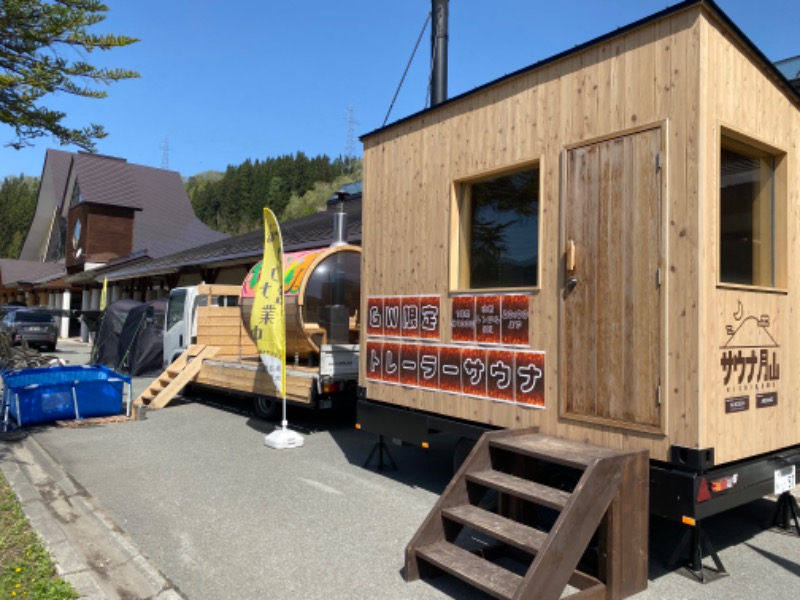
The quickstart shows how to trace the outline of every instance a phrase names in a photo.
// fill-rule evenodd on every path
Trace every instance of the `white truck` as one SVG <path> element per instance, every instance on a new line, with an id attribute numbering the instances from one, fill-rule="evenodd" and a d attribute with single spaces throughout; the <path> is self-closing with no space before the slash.
<path id="1" fill-rule="evenodd" d="M 233 307 L 238 306 L 239 300 L 238 288 L 234 286 L 214 286 L 218 291 L 227 293 L 207 294 L 197 292 L 204 284 L 190 286 L 180 287 L 171 290 L 169 295 L 163 339 L 163 354 L 165 367 L 173 362 L 191 345 L 196 343 L 197 333 L 197 309 L 201 306 L 212 306 Z"/>
<path id="2" fill-rule="evenodd" d="M 206 346 L 215 348 L 215 355 L 211 358 L 202 358 L 202 365 L 192 384 L 252 398 L 254 411 L 259 418 L 278 419 L 281 413 L 281 399 L 261 363 L 258 353 L 243 324 L 242 305 L 239 286 L 201 284 L 172 289 L 170 293 L 163 337 L 165 366 L 173 363 L 192 347 Z M 355 405 L 358 377 L 358 344 L 319 343 L 318 352 L 289 356 L 286 373 L 287 403 L 318 409 L 328 409 L 343 403 Z M 321 341 L 325 342 L 324 330 L 314 329 L 314 332 L 323 331 Z"/>

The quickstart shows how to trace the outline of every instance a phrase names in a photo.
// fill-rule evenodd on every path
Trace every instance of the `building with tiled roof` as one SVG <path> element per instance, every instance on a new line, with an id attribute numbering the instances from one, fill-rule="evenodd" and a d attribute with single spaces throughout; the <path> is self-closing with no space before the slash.
<path id="1" fill-rule="evenodd" d="M 196 217 L 180 175 L 176 172 L 128 163 L 125 159 L 95 154 L 47 150 L 34 217 L 21 251 L 19 261 L 5 261 L 0 267 L 0 301 L 19 300 L 21 295 L 29 304 L 44 304 L 68 310 L 98 308 L 101 286 L 91 277 L 81 283 L 70 282 L 68 277 L 112 263 L 134 264 L 150 261 L 194 247 L 223 240 L 227 236 L 208 227 Z M 47 265 L 45 273 L 25 265 Z"/>
<path id="2" fill-rule="evenodd" d="M 72 283 L 95 283 L 107 280 L 112 287 L 127 286 L 144 279 L 157 288 L 166 290 L 176 287 L 200 282 L 237 284 L 242 282 L 249 269 L 263 257 L 264 237 L 263 228 L 254 231 L 188 249 L 152 260 L 138 260 L 133 256 L 67 278 Z M 330 245 L 334 240 L 334 227 L 333 212 L 341 209 L 347 214 L 347 227 L 344 241 L 356 245 L 361 244 L 361 215 L 362 201 L 361 188 L 359 184 L 345 187 L 327 203 L 328 210 L 297 219 L 281 223 L 281 231 L 285 252 L 291 252 L 320 248 Z"/>
<path id="3" fill-rule="evenodd" d="M 19 301 L 24 300 L 24 292 L 41 281 L 62 277 L 64 273 L 63 264 L 24 260 L 6 259 L 0 259 L 0 289 L 4 288 L 12 291 L 4 298 L 4 302 Z"/>

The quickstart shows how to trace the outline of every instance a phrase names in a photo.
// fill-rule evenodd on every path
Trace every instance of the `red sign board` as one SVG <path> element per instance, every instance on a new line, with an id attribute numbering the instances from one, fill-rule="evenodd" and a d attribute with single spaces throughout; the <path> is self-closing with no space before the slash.
<path id="1" fill-rule="evenodd" d="M 452 346 L 441 346 L 439 349 L 440 365 L 439 380 L 439 389 L 446 392 L 457 394 L 461 393 L 462 389 L 461 382 L 461 348 Z"/>
<path id="2" fill-rule="evenodd" d="M 494 344 L 501 344 L 501 296 L 476 296 L 476 340 L 481 343 Z"/>
<path id="3" fill-rule="evenodd" d="M 383 335 L 387 337 L 401 337 L 401 316 L 402 312 L 401 309 L 402 301 L 400 297 L 385 297 L 383 300 Z"/>
<path id="4" fill-rule="evenodd" d="M 384 309 L 383 298 L 377 297 L 370 297 L 367 301 L 367 331 L 368 335 L 377 336 L 383 336 L 383 317 Z"/>
<path id="5" fill-rule="evenodd" d="M 532 351 L 491 349 L 475 347 L 393 342 L 377 342 L 370 339 L 367 343 L 367 355 L 366 376 L 369 380 L 461 395 L 466 395 L 537 407 L 544 407 L 544 389 L 545 353 Z"/>
<path id="6" fill-rule="evenodd" d="M 512 351 L 498 350 L 489 350 L 487 356 L 487 395 L 492 398 L 507 401 L 514 401 L 515 395 L 514 379 L 515 359 L 515 353 Z"/>
<path id="7" fill-rule="evenodd" d="M 441 333 L 441 301 L 439 296 L 416 296 L 372 297 L 367 300 L 367 335 L 394 339 L 368 340 L 366 344 L 366 378 L 372 381 L 544 408 L 544 385 L 545 353 L 512 348 L 529 346 L 529 296 L 525 294 L 457 295 L 452 298 L 451 339 L 455 345 L 424 343 L 439 340 Z"/>
<path id="8" fill-rule="evenodd" d="M 515 353 L 515 402 L 544 407 L 544 353 L 520 351 Z"/>
<path id="9" fill-rule="evenodd" d="M 452 299 L 452 312 L 451 323 L 452 327 L 451 336 L 452 341 L 458 342 L 475 343 L 475 327 L 476 323 L 475 304 L 475 296 L 457 296 Z"/>
<path id="10" fill-rule="evenodd" d="M 440 340 L 440 316 L 441 312 L 440 303 L 440 298 L 437 296 L 425 296 L 419 298 L 420 314 L 420 338 L 426 340 Z"/>
<path id="11" fill-rule="evenodd" d="M 420 387 L 436 390 L 439 389 L 440 384 L 439 375 L 439 346 L 429 345 L 419 345 L 419 374 L 418 383 Z"/>
<path id="12" fill-rule="evenodd" d="M 530 296 L 522 294 L 502 296 L 501 321 L 501 337 L 503 345 L 529 346 L 529 305 Z"/>
<path id="13" fill-rule="evenodd" d="M 440 298 L 436 296 L 388 296 L 384 297 L 370 297 L 367 301 L 367 334 L 371 336 L 392 337 L 408 339 L 419 339 L 435 341 L 440 339 Z"/>
<path id="14" fill-rule="evenodd" d="M 525 294 L 509 294 L 507 295 L 489 295 L 457 296 L 452 299 L 452 330 L 451 341 L 461 343 L 476 343 L 496 345 L 529 346 L 529 315 L 530 297 Z"/>
<path id="15" fill-rule="evenodd" d="M 383 343 L 370 340 L 368 340 L 366 347 L 366 378 L 379 381 L 383 379 L 382 369 L 383 351 Z"/>
<path id="16" fill-rule="evenodd" d="M 402 344 L 400 352 L 400 382 L 402 385 L 415 387 L 418 385 L 419 371 L 419 345 L 411 344 Z"/>
<path id="17" fill-rule="evenodd" d="M 416 339 L 420 337 L 420 312 L 419 297 L 400 297 L 401 303 L 401 336 L 404 338 L 412 338 Z"/>

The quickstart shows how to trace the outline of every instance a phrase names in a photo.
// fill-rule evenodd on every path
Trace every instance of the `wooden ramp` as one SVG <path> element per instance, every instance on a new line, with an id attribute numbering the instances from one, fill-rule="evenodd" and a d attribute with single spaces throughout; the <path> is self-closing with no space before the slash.
<path id="1" fill-rule="evenodd" d="M 204 360 L 214 357 L 219 351 L 218 347 L 205 345 L 192 345 L 179 357 L 134 401 L 134 405 L 147 405 L 149 409 L 159 409 L 165 407 L 187 384 L 195 379 L 200 371 Z"/>
<path id="2" fill-rule="evenodd" d="M 626 597 L 647 588 L 648 500 L 648 452 L 619 452 L 538 434 L 532 430 L 508 430 L 488 433 L 482 437 L 406 549 L 406 579 L 410 581 L 444 572 L 459 578 L 496 598 L 553 600 L 565 597 L 585 599 L 613 599 Z M 576 589 L 571 595 L 563 596 L 571 588 Z"/>

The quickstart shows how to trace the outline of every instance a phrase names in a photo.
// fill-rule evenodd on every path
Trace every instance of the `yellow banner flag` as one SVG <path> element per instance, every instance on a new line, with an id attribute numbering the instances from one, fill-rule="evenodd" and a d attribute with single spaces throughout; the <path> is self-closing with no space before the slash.
<path id="1" fill-rule="evenodd" d="M 100 311 L 105 310 L 107 301 L 107 278 L 104 278 L 100 301 L 100 305 L 99 307 Z"/>
<path id="2" fill-rule="evenodd" d="M 285 367 L 285 351 L 286 345 L 283 279 L 283 253 L 281 232 L 276 218 L 270 209 L 264 207 L 264 230 L 265 236 L 263 262 L 258 281 L 254 291 L 254 301 L 250 319 L 250 330 L 267 372 L 271 377 L 280 395 L 284 395 Z"/>

